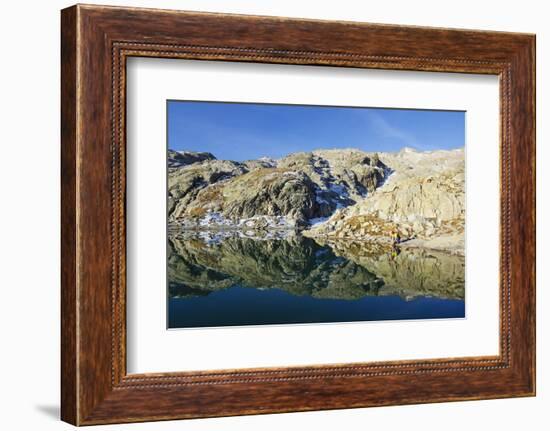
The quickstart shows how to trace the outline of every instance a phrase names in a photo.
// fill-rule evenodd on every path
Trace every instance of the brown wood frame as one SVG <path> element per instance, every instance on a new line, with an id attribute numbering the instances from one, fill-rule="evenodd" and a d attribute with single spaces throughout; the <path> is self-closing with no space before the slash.
<path id="1" fill-rule="evenodd" d="M 62 49 L 62 149 L 62 326 L 61 419 L 76 425 L 360 407 L 535 395 L 535 35 L 398 26 L 157 10 L 77 5 L 62 11 L 61 43 Z M 125 66 L 128 56 L 136 56 L 351 67 L 493 74 L 500 76 L 501 136 L 501 186 L 500 355 L 493 357 L 444 358 L 436 360 L 341 364 L 321 366 L 127 375 L 125 363 Z"/>

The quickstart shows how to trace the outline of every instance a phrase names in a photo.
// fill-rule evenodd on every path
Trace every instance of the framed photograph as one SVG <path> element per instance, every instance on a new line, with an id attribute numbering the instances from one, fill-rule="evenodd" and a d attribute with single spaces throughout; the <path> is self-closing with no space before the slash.
<path id="1" fill-rule="evenodd" d="M 535 35 L 82 5 L 62 10 L 62 401 L 62 420 L 82 425 L 528 396 L 535 395 Z"/>

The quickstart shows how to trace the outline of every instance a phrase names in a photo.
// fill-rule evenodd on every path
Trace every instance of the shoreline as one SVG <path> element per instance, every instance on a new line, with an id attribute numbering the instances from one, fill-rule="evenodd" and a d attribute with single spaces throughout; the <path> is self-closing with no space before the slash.
<path id="1" fill-rule="evenodd" d="M 236 225 L 184 227 L 175 223 L 168 223 L 168 236 L 181 233 L 185 236 L 202 238 L 209 235 L 226 237 L 237 236 L 257 240 L 277 239 L 282 240 L 294 235 L 309 238 L 317 242 L 336 243 L 368 243 L 386 248 L 390 251 L 394 247 L 401 249 L 420 249 L 436 251 L 464 257 L 465 251 L 463 238 L 464 234 L 457 234 L 450 236 L 437 236 L 430 238 L 416 238 L 405 240 L 394 245 L 390 237 L 382 236 L 367 236 L 363 238 L 339 238 L 327 235 L 316 235 L 306 228 L 288 227 L 272 227 L 268 229 L 260 228 L 248 228 L 240 225 Z"/>

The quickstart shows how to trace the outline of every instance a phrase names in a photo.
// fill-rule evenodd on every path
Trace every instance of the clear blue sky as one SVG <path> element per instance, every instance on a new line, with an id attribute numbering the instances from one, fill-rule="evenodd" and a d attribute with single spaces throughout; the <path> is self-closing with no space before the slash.
<path id="1" fill-rule="evenodd" d="M 397 151 L 404 147 L 410 147 L 420 150 L 451 149 L 463 147 L 465 142 L 465 113 L 461 111 L 440 111 L 393 109 L 333 107 L 287 105 L 174 101 L 168 101 L 168 148 L 176 150 L 205 151 L 210 152 L 218 158 L 239 161 L 258 158 L 264 156 L 278 158 L 293 152 L 335 148 L 355 148 L 367 151 Z"/>

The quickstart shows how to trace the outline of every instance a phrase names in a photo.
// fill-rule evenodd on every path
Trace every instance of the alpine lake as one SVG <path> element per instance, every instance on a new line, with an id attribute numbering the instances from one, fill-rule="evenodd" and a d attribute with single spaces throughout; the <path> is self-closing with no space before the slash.
<path id="1" fill-rule="evenodd" d="M 168 226 L 167 290 L 168 329 L 261 325 L 304 324 L 394 320 L 463 318 L 465 314 L 465 262 L 463 256 L 425 249 L 394 246 L 390 248 L 363 241 L 343 240 L 324 241 L 305 237 L 296 232 L 272 235 L 259 235 L 255 232 L 184 231 Z"/>

